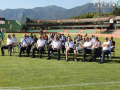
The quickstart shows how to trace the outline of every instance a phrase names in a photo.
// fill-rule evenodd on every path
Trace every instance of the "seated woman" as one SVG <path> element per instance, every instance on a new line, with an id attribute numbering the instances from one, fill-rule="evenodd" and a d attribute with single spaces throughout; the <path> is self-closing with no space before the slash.
<path id="1" fill-rule="evenodd" d="M 68 53 L 70 52 L 71 53 L 75 53 L 75 59 L 73 59 L 77 62 L 76 58 L 77 56 L 77 51 L 73 49 L 75 49 L 75 47 L 74 43 L 71 39 L 71 37 L 68 37 L 68 41 L 65 43 L 66 53 L 66 61 L 68 61 Z"/>
<path id="2" fill-rule="evenodd" d="M 60 54 L 61 42 L 59 41 L 57 36 L 54 37 L 54 41 L 52 41 L 51 45 L 52 43 L 52 48 L 51 46 L 48 50 L 48 56 L 47 60 L 51 59 L 50 58 L 50 52 L 53 51 L 51 52 L 56 52 L 57 51 L 58 52 L 58 56 L 57 60 L 60 60 Z"/>
<path id="3" fill-rule="evenodd" d="M 82 62 L 86 61 L 85 60 L 86 54 L 90 54 L 92 50 L 92 44 L 90 40 L 89 42 L 89 37 L 85 37 L 86 42 L 84 43 L 83 50 L 83 58 Z"/>
<path id="4" fill-rule="evenodd" d="M 101 51 L 102 50 L 101 46 L 101 42 L 99 40 L 97 36 L 95 39 L 95 43 L 94 41 L 93 46 L 92 48 L 95 54 L 96 53 L 98 52 L 96 51 Z M 99 56 L 100 57 L 101 57 L 100 53 Z"/>

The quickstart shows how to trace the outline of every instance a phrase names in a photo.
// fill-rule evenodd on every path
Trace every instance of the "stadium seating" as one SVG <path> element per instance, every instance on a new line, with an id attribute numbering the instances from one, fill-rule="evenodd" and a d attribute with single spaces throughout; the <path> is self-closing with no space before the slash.
<path id="1" fill-rule="evenodd" d="M 112 33 L 113 34 L 120 35 L 120 30 L 118 30 Z"/>
<path id="2" fill-rule="evenodd" d="M 59 29 L 57 30 L 48 30 L 45 32 L 64 32 L 64 30 Z"/>
<path id="3" fill-rule="evenodd" d="M 91 34 L 95 32 L 97 30 L 85 30 L 81 33 L 86 33 Z"/>
<path id="4" fill-rule="evenodd" d="M 26 32 L 39 32 L 41 30 L 26 30 Z"/>
<path id="5" fill-rule="evenodd" d="M 80 32 L 80 30 L 68 30 L 67 33 L 76 33 Z"/>
<path id="6" fill-rule="evenodd" d="M 114 24 L 114 27 L 120 27 L 120 24 Z"/>
<path id="7" fill-rule="evenodd" d="M 12 32 L 10 31 L 15 32 L 20 31 L 20 27 L 21 25 L 15 20 L 7 20 L 5 21 L 5 25 L 6 31 Z"/>

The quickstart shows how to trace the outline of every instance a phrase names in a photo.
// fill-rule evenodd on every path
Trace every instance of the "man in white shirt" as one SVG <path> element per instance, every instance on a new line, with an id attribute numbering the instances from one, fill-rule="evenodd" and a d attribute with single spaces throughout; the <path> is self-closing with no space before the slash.
<path id="1" fill-rule="evenodd" d="M 71 39 L 71 37 L 68 37 L 68 41 L 65 43 L 66 53 L 66 61 L 68 61 L 68 53 L 75 53 L 75 58 L 73 59 L 77 62 L 76 58 L 77 56 L 77 51 L 75 49 L 74 51 L 75 47 L 74 43 Z"/>
<path id="2" fill-rule="evenodd" d="M 30 41 L 30 49 L 34 43 L 33 40 L 34 39 L 28 36 L 30 35 L 27 35 L 27 37 Z"/>
<path id="3" fill-rule="evenodd" d="M 12 52 L 13 51 L 11 51 L 13 43 L 13 39 L 11 37 L 9 33 L 7 36 L 7 45 L 2 47 L 1 46 L 2 56 L 4 56 L 4 52 L 3 49 L 9 49 L 10 51 L 10 57 Z"/>
<path id="4" fill-rule="evenodd" d="M 30 48 L 30 39 L 28 39 L 26 34 L 23 35 L 23 37 L 25 38 L 21 39 L 21 44 L 19 56 L 20 58 L 21 56 L 22 51 L 27 50 L 27 55 L 29 58 Z"/>
<path id="5" fill-rule="evenodd" d="M 92 48 L 92 44 L 90 40 L 89 42 L 89 37 L 85 37 L 86 42 L 84 43 L 83 50 L 83 58 L 82 62 L 86 61 L 85 60 L 86 54 L 91 54 Z"/>
<path id="6" fill-rule="evenodd" d="M 40 59 L 42 57 L 42 53 L 44 50 L 45 44 L 45 40 L 42 39 L 42 35 L 40 35 L 38 40 L 37 41 L 36 47 L 33 49 L 32 56 L 31 58 L 35 58 L 35 54 L 34 56 L 35 52 L 36 51 L 40 53 Z"/>
<path id="7" fill-rule="evenodd" d="M 102 64 L 104 61 L 105 54 L 109 54 L 111 49 L 111 43 L 108 39 L 108 36 L 107 38 L 106 36 L 105 41 L 102 45 L 103 49 L 103 51 L 98 51 L 95 55 L 93 59 L 94 60 L 96 60 L 97 56 L 102 53 L 102 58 L 100 62 Z"/>
<path id="8" fill-rule="evenodd" d="M 59 41 L 57 35 L 56 37 L 55 35 L 54 40 L 52 43 L 52 47 L 48 49 L 48 59 L 47 60 L 51 59 L 50 58 L 50 51 L 55 52 L 57 51 L 58 52 L 58 56 L 57 60 L 60 60 L 60 54 L 61 42 Z"/>

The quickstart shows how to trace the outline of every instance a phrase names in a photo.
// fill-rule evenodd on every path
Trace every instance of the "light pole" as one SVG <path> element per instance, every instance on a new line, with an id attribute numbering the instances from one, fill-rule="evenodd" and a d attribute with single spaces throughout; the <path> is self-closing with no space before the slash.
<path id="1" fill-rule="evenodd" d="M 99 17 L 99 12 L 100 4 L 100 0 L 98 0 L 98 19 Z"/>

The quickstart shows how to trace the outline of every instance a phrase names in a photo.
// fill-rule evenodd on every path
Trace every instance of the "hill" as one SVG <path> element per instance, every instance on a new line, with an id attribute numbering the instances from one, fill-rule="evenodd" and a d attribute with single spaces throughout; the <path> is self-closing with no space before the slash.
<path id="1" fill-rule="evenodd" d="M 21 20 L 22 12 L 26 13 L 25 14 L 25 17 L 27 17 L 35 19 L 67 19 L 74 16 L 83 14 L 89 12 L 93 12 L 91 13 L 96 12 L 97 12 L 97 7 L 93 7 L 93 4 L 91 3 L 87 3 L 87 4 L 80 6 L 75 7 L 70 9 L 67 9 L 60 7 L 54 5 L 45 7 L 38 7 L 31 9 L 12 9 L 0 10 L 0 17 L 3 17 L 9 20 L 16 20 L 20 21 Z M 106 8 L 101 7 L 100 10 L 100 12 L 107 13 L 111 12 L 113 9 L 112 7 Z"/>

